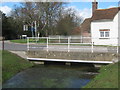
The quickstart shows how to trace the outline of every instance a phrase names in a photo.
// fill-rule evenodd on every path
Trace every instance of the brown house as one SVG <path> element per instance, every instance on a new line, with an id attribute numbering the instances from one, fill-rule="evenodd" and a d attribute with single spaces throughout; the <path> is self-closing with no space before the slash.
<path id="1" fill-rule="evenodd" d="M 91 18 L 87 18 L 87 20 L 86 18 L 80 26 L 81 35 L 85 37 L 90 37 L 91 35 L 90 34 L 90 30 Z"/>

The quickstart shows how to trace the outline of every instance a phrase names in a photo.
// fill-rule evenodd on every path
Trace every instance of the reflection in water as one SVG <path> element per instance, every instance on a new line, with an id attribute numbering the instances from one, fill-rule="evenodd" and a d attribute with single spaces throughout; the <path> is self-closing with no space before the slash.
<path id="1" fill-rule="evenodd" d="M 38 65 L 34 67 L 28 69 L 19 73 L 13 77 L 4 84 L 3 83 L 3 88 L 80 88 L 86 85 L 95 75 L 87 73 L 90 71 L 91 73 L 91 71 L 95 72 L 95 69 L 92 67 L 88 65 L 85 65 L 83 66 L 79 64 L 79 65 L 68 66 L 62 65 L 56 65 L 51 64 L 47 65 Z"/>

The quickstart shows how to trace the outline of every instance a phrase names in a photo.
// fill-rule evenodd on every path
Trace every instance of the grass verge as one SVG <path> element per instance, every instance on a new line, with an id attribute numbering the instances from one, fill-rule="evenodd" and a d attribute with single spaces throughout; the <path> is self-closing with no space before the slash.
<path id="1" fill-rule="evenodd" d="M 118 73 L 120 70 L 119 68 L 118 70 L 118 65 L 120 65 L 120 62 L 119 62 L 115 64 L 112 64 L 102 67 L 99 72 L 101 73 L 97 75 L 91 82 L 87 84 L 84 88 L 118 88 Z"/>
<path id="2" fill-rule="evenodd" d="M 14 40 L 10 40 L 10 42 L 17 43 L 27 43 L 27 39 L 18 39 Z"/>
<path id="3" fill-rule="evenodd" d="M 33 66 L 35 64 L 28 62 L 30 61 L 25 60 L 22 58 L 14 54 L 7 51 L 3 51 L 2 54 L 3 55 L 2 58 L 2 82 L 4 82 L 9 79 L 16 74 L 21 71 L 28 68 Z"/>
<path id="4" fill-rule="evenodd" d="M 29 39 L 29 42 L 32 43 L 46 43 L 48 41 L 45 39 L 36 39 L 38 40 L 34 39 Z M 27 43 L 27 39 L 18 39 L 14 40 L 10 40 L 10 42 L 17 43 Z"/>

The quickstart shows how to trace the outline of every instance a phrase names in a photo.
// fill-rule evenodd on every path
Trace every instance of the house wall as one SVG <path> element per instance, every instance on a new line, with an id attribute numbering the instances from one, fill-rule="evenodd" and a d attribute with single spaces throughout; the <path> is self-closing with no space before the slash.
<path id="1" fill-rule="evenodd" d="M 118 26 L 119 22 L 118 24 L 119 17 L 118 19 L 119 14 L 117 14 L 113 20 L 113 30 L 115 31 L 111 32 L 114 34 L 111 34 L 115 36 L 115 39 L 117 39 L 117 41 L 116 45 L 118 45 L 119 41 L 119 35 L 117 34 L 119 34 L 118 30 L 119 32 Z"/>
<path id="2" fill-rule="evenodd" d="M 119 45 L 120 47 L 120 12 L 119 10 L 118 17 L 118 35 L 119 41 L 118 39 Z"/>
<path id="3" fill-rule="evenodd" d="M 113 20 L 103 20 L 95 21 L 91 22 L 91 29 L 92 43 L 93 41 L 95 45 L 115 45 L 116 46 L 118 42 L 118 38 L 117 40 L 118 36 L 118 13 Z M 99 30 L 101 29 L 110 29 L 110 37 L 106 39 L 101 39 L 100 36 L 100 31 Z"/>

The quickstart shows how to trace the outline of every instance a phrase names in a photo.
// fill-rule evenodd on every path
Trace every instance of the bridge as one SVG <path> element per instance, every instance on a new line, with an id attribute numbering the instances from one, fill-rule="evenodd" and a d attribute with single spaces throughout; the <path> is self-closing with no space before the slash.
<path id="1" fill-rule="evenodd" d="M 80 63 L 84 63 L 101 64 L 108 64 L 113 63 L 118 61 L 118 57 L 120 56 L 118 52 L 118 47 L 116 46 L 94 46 L 93 43 L 83 43 L 79 42 L 82 40 L 74 39 L 69 38 L 71 37 L 65 38 L 61 38 L 63 39 L 57 38 L 58 39 L 54 38 L 45 37 L 33 38 L 29 38 L 28 36 L 27 42 L 28 40 L 27 47 L 27 55 L 28 55 L 27 59 L 31 61 L 36 61 L 42 63 L 40 64 L 44 64 L 45 61 L 65 62 L 65 63 L 70 65 L 70 63 L 74 63 L 75 62 Z M 39 42 L 40 40 L 42 41 L 46 41 L 44 43 Z"/>

